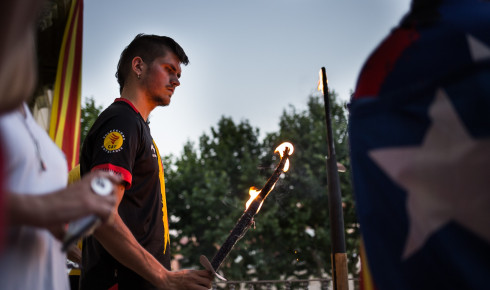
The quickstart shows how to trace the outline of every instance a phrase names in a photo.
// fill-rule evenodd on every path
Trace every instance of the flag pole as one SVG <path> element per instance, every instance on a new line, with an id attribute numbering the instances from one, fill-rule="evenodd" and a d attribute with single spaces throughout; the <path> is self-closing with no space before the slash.
<path id="1" fill-rule="evenodd" d="M 331 254 L 333 285 L 333 290 L 348 290 L 348 282 L 347 261 L 345 241 L 344 230 L 344 225 L 340 185 L 334 144 L 333 139 L 329 92 L 328 88 L 328 84 L 325 67 L 321 67 L 319 88 L 321 88 L 324 97 L 325 109 L 325 115 L 327 134 L 327 144 L 328 148 L 327 159 L 327 172 L 328 192 L 329 212 L 331 227 L 332 252 Z"/>

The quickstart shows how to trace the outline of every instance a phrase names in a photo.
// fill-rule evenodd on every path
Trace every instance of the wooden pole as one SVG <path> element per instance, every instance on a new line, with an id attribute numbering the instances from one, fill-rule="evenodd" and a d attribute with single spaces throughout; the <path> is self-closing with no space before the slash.
<path id="1" fill-rule="evenodd" d="M 328 151 L 327 156 L 327 172 L 328 192 L 331 229 L 332 251 L 331 255 L 333 282 L 333 290 L 348 290 L 348 282 L 347 261 L 344 230 L 344 225 L 340 185 L 334 144 L 333 140 L 332 125 L 330 109 L 330 103 L 326 71 L 324 67 L 321 68 L 321 77 L 323 96 L 324 96 Z"/>

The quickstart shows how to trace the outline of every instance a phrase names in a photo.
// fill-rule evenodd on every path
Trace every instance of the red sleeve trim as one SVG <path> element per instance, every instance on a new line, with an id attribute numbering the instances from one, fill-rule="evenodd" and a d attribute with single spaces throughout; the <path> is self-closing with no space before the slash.
<path id="1" fill-rule="evenodd" d="M 132 175 L 129 171 L 122 167 L 118 166 L 108 163 L 104 164 L 101 164 L 93 167 L 91 171 L 101 170 L 106 171 L 112 172 L 121 176 L 124 182 L 125 181 L 126 183 L 126 189 L 128 189 L 131 187 L 132 179 Z"/>
<path id="2" fill-rule="evenodd" d="M 130 105 L 136 113 L 140 113 L 139 112 L 136 107 L 132 104 L 132 102 L 127 99 L 123 98 L 116 98 L 114 102 L 116 102 L 121 101 L 126 103 Z"/>

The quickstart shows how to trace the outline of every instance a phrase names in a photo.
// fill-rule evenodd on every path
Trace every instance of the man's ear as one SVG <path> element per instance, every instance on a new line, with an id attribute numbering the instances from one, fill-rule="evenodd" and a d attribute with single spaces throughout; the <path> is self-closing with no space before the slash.
<path id="1" fill-rule="evenodd" d="M 145 64 L 141 57 L 137 56 L 133 58 L 132 63 L 132 69 L 133 71 L 137 76 L 139 78 L 143 71 L 143 68 Z"/>

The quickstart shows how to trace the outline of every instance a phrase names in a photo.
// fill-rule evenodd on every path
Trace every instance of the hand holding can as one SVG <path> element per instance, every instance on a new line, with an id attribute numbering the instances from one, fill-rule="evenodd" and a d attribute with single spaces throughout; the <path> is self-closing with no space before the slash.
<path id="1" fill-rule="evenodd" d="M 62 251 L 66 251 L 70 246 L 84 236 L 89 235 L 93 232 L 96 227 L 100 225 L 101 221 L 98 217 L 94 215 L 90 215 L 70 223 L 69 223 L 67 231 L 63 239 Z M 105 196 L 110 195 L 114 188 L 112 182 L 108 178 L 102 177 L 96 177 L 91 180 L 90 186 L 92 191 L 96 194 L 101 196 Z"/>

